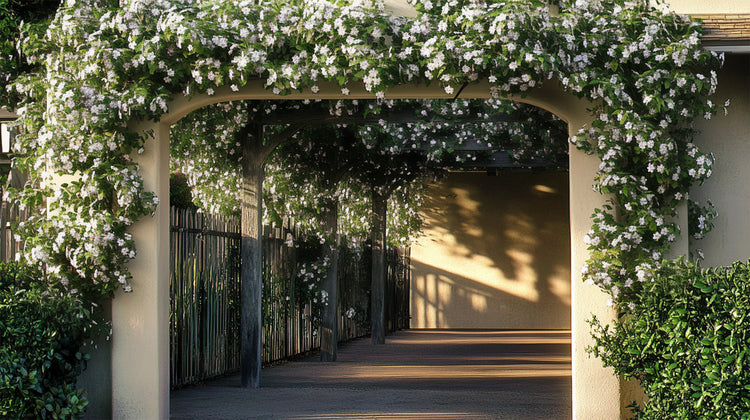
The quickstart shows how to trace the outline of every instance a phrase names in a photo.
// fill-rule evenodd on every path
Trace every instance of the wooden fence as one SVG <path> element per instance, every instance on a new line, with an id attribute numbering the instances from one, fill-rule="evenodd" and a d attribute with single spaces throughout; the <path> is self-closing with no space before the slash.
<path id="1" fill-rule="evenodd" d="M 171 380 L 172 388 L 239 371 L 240 285 L 239 220 L 213 217 L 187 210 L 171 208 L 171 215 Z M 267 364 L 283 360 L 319 348 L 319 340 L 309 304 L 303 307 L 294 304 L 295 274 L 297 270 L 297 249 L 292 244 L 300 240 L 295 229 L 286 226 L 282 228 L 264 229 L 263 246 L 263 362 Z M 344 341 L 369 334 L 370 322 L 369 312 L 371 265 L 369 248 L 358 252 L 342 247 L 339 264 L 339 340 Z M 386 327 L 391 331 L 409 327 L 409 253 L 407 249 L 389 249 L 387 256 L 386 303 Z"/>
<path id="2" fill-rule="evenodd" d="M 193 383 L 205 378 L 221 375 L 239 369 L 239 319 L 240 228 L 236 220 L 211 217 L 191 211 L 172 207 L 170 211 L 171 266 L 170 283 L 171 291 L 170 332 L 171 376 L 173 385 Z"/>
<path id="3" fill-rule="evenodd" d="M 320 346 L 309 304 L 301 308 L 293 303 L 295 299 L 294 294 L 297 253 L 293 244 L 299 239 L 295 229 L 285 226 L 281 228 L 264 227 L 263 244 L 263 321 L 263 363 L 270 363 L 286 359 L 294 355 L 301 354 Z"/>
<path id="4" fill-rule="evenodd" d="M 12 224 L 26 220 L 27 216 L 27 211 L 19 210 L 18 206 L 11 203 L 3 199 L 0 203 L 0 227 L 3 227 L 0 231 L 0 261 L 7 262 L 16 260 L 16 254 L 22 251 L 23 242 L 15 238 L 15 234 Z"/>

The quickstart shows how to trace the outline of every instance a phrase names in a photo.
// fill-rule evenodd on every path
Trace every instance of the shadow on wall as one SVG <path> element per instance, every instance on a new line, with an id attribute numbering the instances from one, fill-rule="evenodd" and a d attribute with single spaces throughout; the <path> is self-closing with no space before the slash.
<path id="1" fill-rule="evenodd" d="M 570 329 L 570 240 L 568 174 L 563 172 L 510 172 L 491 177 L 483 173 L 451 173 L 447 178 L 428 189 L 424 208 L 425 226 L 423 235 L 412 249 L 411 328 L 495 328 Z"/>

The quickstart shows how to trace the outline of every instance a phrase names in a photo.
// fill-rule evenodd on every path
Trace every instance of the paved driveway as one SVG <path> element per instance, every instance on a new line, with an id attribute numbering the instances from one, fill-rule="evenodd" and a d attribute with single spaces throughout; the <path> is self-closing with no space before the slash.
<path id="1" fill-rule="evenodd" d="M 340 345 L 338 362 L 322 363 L 312 357 L 263 370 L 261 389 L 243 389 L 239 387 L 239 376 L 227 377 L 198 386 L 175 391 L 171 395 L 171 418 L 177 419 L 571 419 L 570 331 L 479 331 L 407 330 L 388 336 L 386 345 L 372 346 L 368 337 Z"/>

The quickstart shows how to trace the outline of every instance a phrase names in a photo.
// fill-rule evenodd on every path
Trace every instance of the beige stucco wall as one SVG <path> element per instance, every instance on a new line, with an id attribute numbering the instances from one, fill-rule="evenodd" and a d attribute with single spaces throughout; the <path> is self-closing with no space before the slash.
<path id="1" fill-rule="evenodd" d="M 450 173 L 445 179 L 429 186 L 425 198 L 425 226 L 423 234 L 412 248 L 411 299 L 411 328 L 445 328 L 570 329 L 570 242 L 568 177 L 567 172 L 503 172 L 493 177 L 480 172 L 467 173 Z"/>
<path id="2" fill-rule="evenodd" d="M 688 14 L 730 13 L 750 13 L 750 0 L 667 0 L 671 9 L 679 13 Z"/>
<path id="3" fill-rule="evenodd" d="M 89 402 L 84 420 L 90 420 L 107 419 L 112 417 L 112 403 L 111 399 L 112 389 L 112 380 L 111 369 L 112 365 L 111 354 L 112 350 L 111 345 L 111 341 L 106 337 L 100 337 L 95 342 L 93 346 L 89 345 L 82 350 L 91 356 L 86 368 L 79 377 L 76 386 L 83 390 Z M 105 317 L 111 321 L 111 302 L 104 302 L 105 312 Z"/>
<path id="4" fill-rule="evenodd" d="M 750 55 L 727 55 L 724 68 L 718 74 L 719 86 L 713 101 L 722 104 L 729 98 L 731 103 L 726 116 L 722 114 L 709 120 L 700 120 L 697 125 L 700 131 L 695 142 L 702 150 L 715 153 L 715 162 L 712 175 L 704 185 L 693 188 L 691 194 L 692 198 L 701 201 L 710 200 L 714 203 L 719 214 L 713 231 L 703 240 L 691 240 L 691 248 L 700 248 L 705 252 L 705 266 L 726 265 L 738 260 L 747 261 L 750 255 L 750 118 Z"/>
<path id="5" fill-rule="evenodd" d="M 0 119 L 14 119 L 18 116 L 16 114 L 10 111 L 6 108 L 4 107 L 0 107 Z"/>

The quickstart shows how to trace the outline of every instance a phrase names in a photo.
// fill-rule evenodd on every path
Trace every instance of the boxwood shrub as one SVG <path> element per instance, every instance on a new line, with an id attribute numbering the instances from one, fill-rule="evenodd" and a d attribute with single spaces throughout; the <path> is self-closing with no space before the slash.
<path id="1" fill-rule="evenodd" d="M 603 327 L 597 319 L 592 320 L 595 343 L 591 351 L 622 376 L 639 379 L 648 398 L 641 406 L 634 408 L 635 417 L 641 419 L 750 419 L 750 264 L 738 262 L 730 266 L 703 270 L 696 264 L 681 259 L 667 264 L 643 290 L 636 306 L 613 325 Z"/>
<path id="2" fill-rule="evenodd" d="M 52 419 L 81 417 L 85 412 L 87 400 L 75 386 L 76 380 L 88 358 L 79 351 L 83 343 L 91 334 L 91 314 L 86 305 L 77 297 L 61 293 L 38 281 L 33 270 L 20 265 L 0 263 L 0 418 L 33 418 Z"/>

